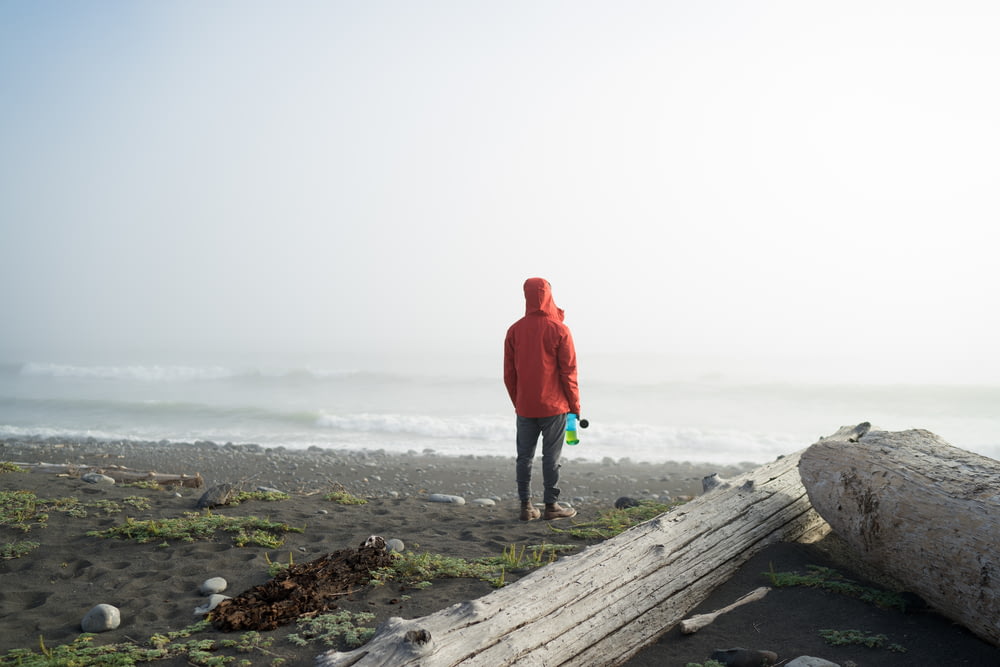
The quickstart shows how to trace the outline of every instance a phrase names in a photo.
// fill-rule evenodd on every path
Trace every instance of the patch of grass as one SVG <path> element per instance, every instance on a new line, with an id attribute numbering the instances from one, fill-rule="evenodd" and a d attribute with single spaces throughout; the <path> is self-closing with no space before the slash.
<path id="1" fill-rule="evenodd" d="M 130 496 L 123 499 L 123 504 L 135 510 L 140 511 L 149 510 L 152 506 L 150 501 L 148 498 L 141 496 Z"/>
<path id="2" fill-rule="evenodd" d="M 367 504 L 367 500 L 351 494 L 342 484 L 337 483 L 333 485 L 332 489 L 323 496 L 325 500 L 331 501 L 343 505 L 354 505 Z"/>
<path id="3" fill-rule="evenodd" d="M 359 627 L 363 623 L 369 623 L 375 619 L 375 615 L 367 612 L 362 612 L 355 614 L 345 610 L 337 613 L 324 614 L 309 618 L 298 619 L 297 626 L 298 632 L 287 635 L 288 641 L 299 646 L 318 641 L 328 646 L 333 646 L 342 641 L 351 649 L 366 643 L 374 634 L 376 629 L 372 627 Z"/>
<path id="4" fill-rule="evenodd" d="M 576 549 L 571 545 L 544 544 L 536 546 L 506 546 L 502 555 L 471 560 L 432 553 L 405 552 L 396 554 L 392 565 L 372 572 L 371 584 L 377 586 L 393 581 L 415 588 L 422 589 L 430 586 L 433 579 L 456 578 L 472 578 L 484 581 L 498 588 L 506 585 L 506 571 L 511 570 L 539 567 L 554 561 L 560 551 Z"/>
<path id="5" fill-rule="evenodd" d="M 264 554 L 268 566 L 267 571 L 269 576 L 272 578 L 281 572 L 291 568 L 294 564 L 293 553 L 289 551 L 287 564 L 280 562 L 271 560 L 267 553 Z"/>
<path id="6" fill-rule="evenodd" d="M 513 544 L 505 548 L 501 556 L 478 559 L 478 562 L 488 565 L 500 566 L 511 570 L 538 567 L 554 562 L 558 556 L 559 552 L 575 550 L 577 546 L 571 545 L 543 544 L 539 545 L 523 545 L 519 547 Z"/>
<path id="7" fill-rule="evenodd" d="M 667 504 L 643 500 L 636 506 L 623 509 L 610 509 L 603 512 L 593 521 L 573 524 L 572 527 L 564 529 L 554 525 L 549 527 L 556 532 L 567 534 L 580 539 L 608 539 L 617 535 L 634 526 L 654 518 L 683 504 L 684 500 Z"/>
<path id="8" fill-rule="evenodd" d="M 11 462 L 7 461 L 0 461 L 0 474 L 7 473 L 28 472 L 28 470 Z"/>
<path id="9" fill-rule="evenodd" d="M 161 485 L 154 481 L 150 480 L 138 480 L 130 482 L 118 483 L 118 486 L 154 490 L 162 490 Z"/>
<path id="10" fill-rule="evenodd" d="M 874 649 L 883 648 L 892 651 L 901 653 L 906 652 L 906 648 L 898 644 L 887 644 L 889 638 L 883 634 L 867 634 L 858 630 L 843 630 L 821 629 L 818 634 L 828 643 L 833 646 L 859 645 Z"/>
<path id="11" fill-rule="evenodd" d="M 499 574 L 497 567 L 459 558 L 430 553 L 417 553 L 408 551 L 396 554 L 392 565 L 372 572 L 372 584 L 379 585 L 392 581 L 400 582 L 405 585 L 420 585 L 436 578 L 474 578 L 490 581 L 496 578 Z"/>
<path id="12" fill-rule="evenodd" d="M 227 505 L 231 506 L 240 504 L 240 503 L 252 500 L 270 502 L 287 500 L 291 497 L 287 493 L 276 491 L 256 491 L 239 491 Z"/>
<path id="13" fill-rule="evenodd" d="M 86 535 L 98 537 L 128 539 L 141 543 L 155 541 L 178 540 L 186 542 L 212 539 L 217 531 L 234 533 L 233 542 L 240 547 L 252 544 L 275 549 L 283 544 L 282 534 L 290 532 L 304 532 L 303 529 L 253 516 L 235 517 L 213 514 L 209 509 L 204 512 L 185 512 L 183 517 L 162 519 L 138 520 L 128 517 L 123 524 L 101 531 L 90 531 Z"/>
<path id="14" fill-rule="evenodd" d="M 7 543 L 0 545 L 0 559 L 5 560 L 9 560 L 19 558 L 28 554 L 41 545 L 37 542 L 29 541 L 17 541 L 19 542 Z"/>
<path id="15" fill-rule="evenodd" d="M 775 572 L 772 565 L 771 571 L 764 573 L 774 587 L 804 586 L 823 590 L 856 598 L 884 609 L 894 609 L 902 612 L 906 612 L 906 599 L 897 592 L 863 586 L 842 576 L 839 572 L 831 568 L 809 565 L 807 573 L 791 572 Z"/>
<path id="16" fill-rule="evenodd" d="M 105 499 L 88 504 L 84 504 L 74 497 L 47 499 L 38 498 L 33 492 L 21 490 L 0 491 L 0 526 L 7 526 L 27 533 L 34 527 L 46 527 L 51 512 L 60 512 L 75 518 L 85 518 L 88 514 L 88 510 L 94 510 L 106 515 L 112 515 L 123 511 L 123 505 L 139 510 L 148 510 L 151 506 L 150 500 L 137 496 L 126 497 L 120 503 Z"/>
<path id="17" fill-rule="evenodd" d="M 0 491 L 0 526 L 6 526 L 24 532 L 29 532 L 33 526 L 44 526 L 48 520 L 48 516 L 39 503 L 37 497 L 33 492 L 20 490 Z"/>
<path id="18" fill-rule="evenodd" d="M 225 651 L 249 654 L 263 654 L 272 656 L 271 665 L 276 667 L 287 661 L 270 651 L 275 639 L 251 630 L 234 639 L 215 640 L 192 637 L 198 633 L 212 628 L 209 620 L 203 620 L 179 631 L 153 635 L 145 643 L 126 642 L 97 646 L 92 645 L 95 635 L 83 633 L 70 643 L 50 648 L 40 639 L 38 650 L 15 649 L 0 657 L 0 667 L 133 667 L 138 664 L 182 656 L 187 664 L 207 667 L 228 664 L 244 665 L 259 664 L 248 659 L 237 660 L 233 655 L 219 653 Z"/>

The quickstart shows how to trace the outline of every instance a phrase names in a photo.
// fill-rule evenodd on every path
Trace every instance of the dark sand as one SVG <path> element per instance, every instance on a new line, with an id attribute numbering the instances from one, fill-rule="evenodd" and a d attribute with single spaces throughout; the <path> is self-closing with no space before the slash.
<path id="1" fill-rule="evenodd" d="M 0 544 L 29 539 L 42 545 L 25 557 L 0 561 L 0 657 L 13 648 L 38 648 L 40 636 L 48 647 L 72 641 L 80 632 L 79 621 L 95 603 L 119 606 L 123 624 L 116 630 L 98 635 L 94 643 L 145 642 L 152 634 L 180 630 L 197 620 L 193 610 L 206 601 L 197 589 L 204 580 L 217 575 L 229 581 L 227 595 L 236 595 L 268 580 L 267 560 L 302 563 L 337 550 L 356 547 L 371 534 L 403 540 L 408 550 L 466 558 L 498 555 L 511 545 L 574 544 L 582 548 L 590 543 L 551 530 L 570 522 L 518 521 L 511 458 L 309 452 L 248 447 L 98 443 L 65 445 L 8 442 L 0 444 L 0 461 L 67 463 L 169 473 L 202 473 L 208 486 L 224 482 L 276 488 L 291 493 L 291 499 L 277 502 L 254 501 L 215 510 L 225 515 L 255 515 L 305 528 L 305 533 L 288 533 L 281 548 L 235 547 L 230 535 L 220 533 L 207 541 L 140 544 L 86 536 L 87 531 L 122 524 L 125 514 L 136 519 L 176 517 L 193 510 L 204 489 L 157 490 L 87 484 L 76 477 L 39 473 L 0 473 L 0 490 L 32 490 L 41 498 L 76 497 L 91 508 L 83 518 L 52 512 L 47 526 L 22 533 L 0 526 Z M 883 610 L 854 599 L 805 588 L 783 588 L 723 616 L 694 635 L 683 636 L 675 626 L 627 663 L 632 666 L 684 667 L 689 662 L 704 662 L 714 650 L 739 646 L 777 652 L 780 664 L 803 654 L 822 657 L 845 666 L 1000 665 L 1000 651 L 931 611 L 908 613 Z M 622 462 L 585 463 L 569 460 L 563 466 L 562 496 L 580 511 L 576 521 L 592 520 L 621 496 L 641 498 L 700 494 L 702 477 L 715 471 L 727 478 L 748 468 L 683 463 L 651 464 Z M 839 541 L 831 537 L 815 545 L 778 544 L 753 558 L 691 614 L 713 611 L 768 583 L 764 571 L 806 571 L 808 565 L 832 566 L 849 578 L 865 582 L 876 573 L 861 569 Z M 490 594 L 491 585 L 475 579 L 438 580 L 423 590 L 387 586 L 361 590 L 339 602 L 339 609 L 374 612 L 373 626 L 392 616 L 417 619 L 458 602 Z M 316 655 L 331 648 L 320 644 L 299 647 L 286 640 L 294 625 L 263 633 L 274 640 L 267 653 L 219 652 L 260 666 L 282 657 L 287 665 L 311 665 Z M 866 634 L 883 634 L 908 651 L 828 646 L 817 633 L 823 628 L 863 630 Z M 132 495 L 148 498 L 151 509 L 107 515 L 97 509 L 97 501 L 121 502 Z M 496 506 L 440 504 L 426 500 L 429 493 L 500 498 Z M 337 505 L 322 498 L 335 483 L 370 501 L 363 505 Z M 233 635 L 209 630 L 197 638 L 234 639 Z M 191 664 L 177 658 L 154 663 L 173 666 Z"/>

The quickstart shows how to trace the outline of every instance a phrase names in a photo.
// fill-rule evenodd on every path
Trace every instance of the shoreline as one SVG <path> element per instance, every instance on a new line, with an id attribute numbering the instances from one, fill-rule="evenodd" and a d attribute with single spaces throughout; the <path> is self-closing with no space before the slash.
<path id="1" fill-rule="evenodd" d="M 256 445 L 219 444 L 211 442 L 177 443 L 142 441 L 69 441 L 54 439 L 0 438 L 0 460 L 95 466 L 120 465 L 141 472 L 152 471 L 168 474 L 202 474 L 207 486 L 224 483 L 245 483 L 293 492 L 313 491 L 337 482 L 358 494 L 399 497 L 418 494 L 422 491 L 507 500 L 515 497 L 514 456 L 474 455 L 451 456 L 430 451 L 402 453 L 362 450 L 294 449 Z M 757 467 L 756 462 L 733 465 L 687 462 L 653 463 L 605 459 L 601 462 L 562 458 L 560 484 L 563 500 L 579 502 L 599 502 L 623 496 L 662 501 L 694 497 L 702 492 L 702 478 L 715 473 L 726 479 Z M 541 455 L 535 457 L 533 491 L 536 498 L 541 496 Z"/>

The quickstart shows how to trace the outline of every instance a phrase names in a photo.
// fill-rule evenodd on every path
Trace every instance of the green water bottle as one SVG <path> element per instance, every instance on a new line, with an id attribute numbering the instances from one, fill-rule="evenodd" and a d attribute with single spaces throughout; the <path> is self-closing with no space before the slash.
<path id="1" fill-rule="evenodd" d="M 574 413 L 568 413 L 567 416 L 565 441 L 567 445 L 576 445 L 579 443 L 579 439 L 577 435 L 577 415 Z"/>

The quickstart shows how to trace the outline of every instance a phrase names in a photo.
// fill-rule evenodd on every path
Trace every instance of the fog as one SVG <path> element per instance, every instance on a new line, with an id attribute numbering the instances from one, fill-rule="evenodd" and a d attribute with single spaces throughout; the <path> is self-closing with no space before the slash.
<path id="1" fill-rule="evenodd" d="M 582 373 L 666 379 L 728 377 L 862 382 L 995 384 L 1000 373 L 996 224 L 1000 210 L 1000 89 L 992 83 L 1000 69 L 1000 6 L 990 2 L 382 2 L 181 2 L 7 2 L 0 4 L 0 269 L 0 360 L 76 363 L 237 363 L 498 372 L 504 330 L 523 313 L 522 282 L 531 275 L 547 277 L 576 337 Z"/>

